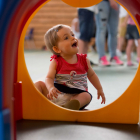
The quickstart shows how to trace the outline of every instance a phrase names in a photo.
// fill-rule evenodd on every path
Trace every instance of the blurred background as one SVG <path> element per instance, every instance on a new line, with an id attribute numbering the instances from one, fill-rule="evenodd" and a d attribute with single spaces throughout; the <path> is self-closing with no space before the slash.
<path id="1" fill-rule="evenodd" d="M 77 9 L 68 5 L 61 1 L 56 0 L 52 0 L 49 2 L 40 9 L 34 17 L 29 25 L 28 29 L 27 30 L 26 37 L 24 38 L 27 38 L 27 36 L 30 36 L 31 39 L 29 39 L 34 41 L 31 43 L 32 42 L 28 40 L 27 42 L 25 39 L 25 43 L 24 48 L 26 50 L 46 50 L 46 47 L 44 41 L 44 35 L 48 29 L 55 25 L 60 24 L 65 24 L 71 26 L 72 21 L 77 15 Z M 28 44 L 29 43 L 30 43 L 32 44 Z"/>

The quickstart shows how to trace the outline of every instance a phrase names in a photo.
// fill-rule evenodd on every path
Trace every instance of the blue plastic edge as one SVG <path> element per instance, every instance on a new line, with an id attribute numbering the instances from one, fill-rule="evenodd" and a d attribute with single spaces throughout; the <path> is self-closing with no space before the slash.
<path id="1" fill-rule="evenodd" d="M 9 109 L 4 109 L 4 110 L 0 112 L 0 140 L 10 140 L 11 138 L 11 128 L 10 117 L 10 113 Z"/>

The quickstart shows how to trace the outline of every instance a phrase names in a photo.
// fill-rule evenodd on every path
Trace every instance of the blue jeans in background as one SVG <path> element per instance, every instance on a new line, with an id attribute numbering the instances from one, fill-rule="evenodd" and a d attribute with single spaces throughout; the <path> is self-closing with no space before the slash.
<path id="1" fill-rule="evenodd" d="M 99 59 L 100 58 L 103 56 L 105 56 L 105 45 L 106 33 L 106 29 L 108 32 L 108 47 L 111 57 L 117 56 L 116 55 L 117 39 L 118 24 L 119 18 L 119 10 L 115 10 L 112 8 L 111 7 L 109 2 L 107 1 L 103 1 L 98 4 L 98 12 L 95 16 L 96 20 L 96 41 L 97 51 L 99 55 Z"/>

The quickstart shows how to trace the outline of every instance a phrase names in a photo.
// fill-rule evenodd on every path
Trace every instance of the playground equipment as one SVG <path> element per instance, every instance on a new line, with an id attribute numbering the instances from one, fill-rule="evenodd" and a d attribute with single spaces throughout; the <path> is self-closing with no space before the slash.
<path id="1" fill-rule="evenodd" d="M 89 122 L 112 123 L 119 123 L 138 124 L 139 120 L 140 86 L 139 87 L 140 79 L 140 68 L 138 68 L 137 72 L 131 84 L 121 96 L 116 100 L 112 103 L 102 108 L 96 110 L 86 111 L 74 111 L 65 109 L 58 106 L 54 104 L 49 101 L 35 88 L 27 70 L 24 58 L 24 41 L 25 33 L 30 22 L 33 17 L 40 8 L 50 0 L 35 0 L 31 1 L 27 0 L 10 0 L 6 1 L 2 0 L 0 2 L 0 18 L 1 16 L 0 32 L 1 36 L 0 41 L 0 63 L 1 67 L 0 72 L 0 132 L 0 140 L 5 140 L 16 139 L 15 120 L 23 119 L 46 120 L 70 121 Z M 136 24 L 140 33 L 139 25 L 140 27 L 140 9 L 139 11 L 140 2 L 136 0 L 131 1 L 129 0 L 118 0 L 117 2 L 124 6 L 129 12 L 129 13 L 133 18 Z M 72 6 L 77 7 L 87 7 L 100 2 L 102 0 L 95 0 L 97 1 L 89 0 L 86 1 L 82 0 L 62 0 L 66 3 Z"/>

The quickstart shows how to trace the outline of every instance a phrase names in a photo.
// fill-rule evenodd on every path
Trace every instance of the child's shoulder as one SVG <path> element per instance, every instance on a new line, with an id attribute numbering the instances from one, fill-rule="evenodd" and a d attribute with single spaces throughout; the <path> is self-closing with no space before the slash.
<path id="1" fill-rule="evenodd" d="M 77 52 L 77 56 L 81 58 L 86 59 L 87 55 L 88 54 L 78 54 Z"/>
<path id="2" fill-rule="evenodd" d="M 62 57 L 54 54 L 52 56 L 51 54 L 50 61 L 55 60 L 57 60 L 61 58 Z"/>
<path id="3" fill-rule="evenodd" d="M 83 57 L 87 57 L 87 54 L 81 54 L 77 53 L 77 55 Z"/>

